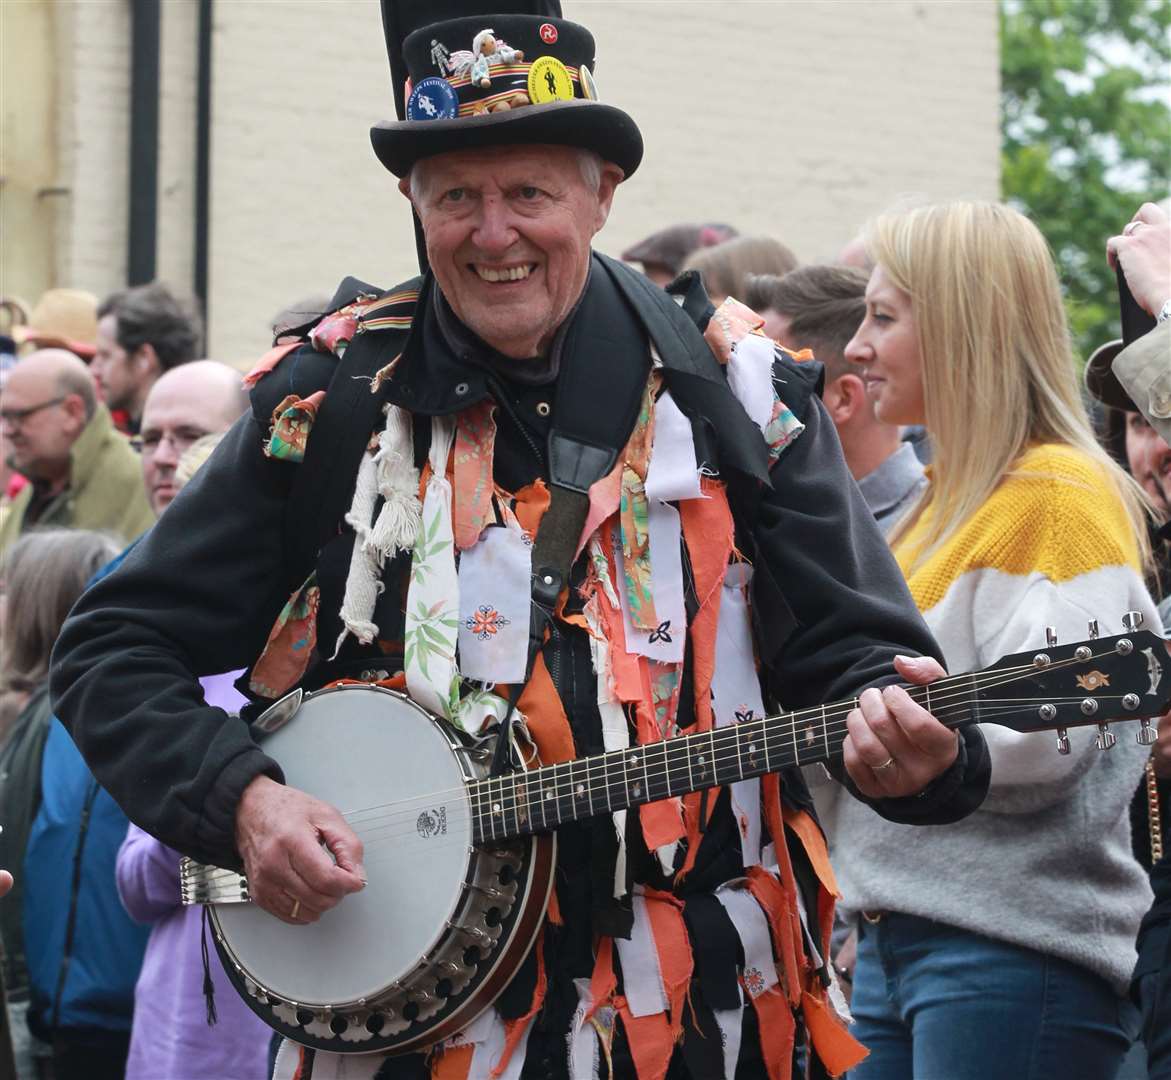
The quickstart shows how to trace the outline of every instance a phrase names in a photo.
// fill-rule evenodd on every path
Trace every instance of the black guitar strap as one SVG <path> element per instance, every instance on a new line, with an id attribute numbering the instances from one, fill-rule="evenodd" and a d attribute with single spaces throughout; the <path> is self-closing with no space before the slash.
<path id="1" fill-rule="evenodd" d="M 532 668 L 560 593 L 567 583 L 589 508 L 589 487 L 611 471 L 637 420 L 650 365 L 648 341 L 640 320 L 595 260 L 589 284 L 564 343 L 556 392 L 553 425 L 548 437 L 550 501 L 534 543 L 528 672 Z"/>

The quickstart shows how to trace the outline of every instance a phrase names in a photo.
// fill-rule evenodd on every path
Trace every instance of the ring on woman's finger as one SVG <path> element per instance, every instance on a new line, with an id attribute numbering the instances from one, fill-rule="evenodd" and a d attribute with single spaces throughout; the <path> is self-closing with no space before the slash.
<path id="1" fill-rule="evenodd" d="M 300 899 L 295 899 L 290 914 L 290 918 L 294 919 L 298 918 L 301 906 L 301 902 Z"/>
<path id="2" fill-rule="evenodd" d="M 1124 236 L 1130 236 L 1140 226 L 1144 224 L 1144 222 L 1140 220 L 1136 220 L 1130 222 L 1125 225 L 1122 231 Z"/>
<path id="3" fill-rule="evenodd" d="M 889 768 L 893 767 L 896 763 L 893 757 L 889 757 L 886 761 L 878 765 L 871 767 L 874 772 L 879 772 Z"/>

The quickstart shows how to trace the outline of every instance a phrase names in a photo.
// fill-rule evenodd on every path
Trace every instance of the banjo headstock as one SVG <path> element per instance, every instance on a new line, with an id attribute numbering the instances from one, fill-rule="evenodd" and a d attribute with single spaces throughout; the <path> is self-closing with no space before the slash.
<path id="1" fill-rule="evenodd" d="M 1162 715 L 1171 707 L 1171 653 L 1168 642 L 1149 630 L 1142 630 L 1142 613 L 1128 612 L 1123 621 L 1127 632 L 1113 637 L 1098 638 L 1096 620 L 1090 623 L 1088 640 L 1059 647 L 1052 628 L 1047 628 L 1047 644 L 1043 649 L 1006 656 L 979 674 L 975 695 L 979 721 L 1002 725 L 1023 733 L 1057 729 L 1059 753 L 1070 752 L 1066 728 L 1098 725 L 1097 747 L 1108 750 L 1117 740 L 1106 724 L 1114 720 L 1141 720 L 1141 726 L 1135 737 L 1140 745 L 1152 745 L 1158 737 L 1149 719 Z"/>

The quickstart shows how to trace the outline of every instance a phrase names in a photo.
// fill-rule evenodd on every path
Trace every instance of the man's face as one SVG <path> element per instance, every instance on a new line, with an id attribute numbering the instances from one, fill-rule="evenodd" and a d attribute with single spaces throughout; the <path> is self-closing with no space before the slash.
<path id="1" fill-rule="evenodd" d="M 1127 412 L 1126 417 L 1125 440 L 1126 453 L 1130 471 L 1164 516 L 1171 514 L 1171 448 L 1139 412 Z"/>
<path id="2" fill-rule="evenodd" d="M 570 148 L 546 146 L 516 146 L 442 154 L 422 164 L 423 188 L 416 203 L 425 234 L 428 258 L 440 287 L 459 319 L 483 340 L 506 356 L 522 359 L 543 353 L 580 295 L 587 276 L 591 238 L 605 222 L 621 169 L 604 164 L 598 192 L 591 191 L 581 175 L 578 152 Z M 408 193 L 407 180 L 399 186 Z"/>
<path id="3" fill-rule="evenodd" d="M 71 447 L 85 427 L 84 405 L 79 396 L 62 394 L 54 377 L 27 364 L 18 364 L 8 375 L 0 400 L 0 432 L 3 438 L 3 450 L 9 466 L 33 481 L 56 479 L 69 469 Z"/>
<path id="4" fill-rule="evenodd" d="M 171 371 L 154 384 L 144 405 L 140 435 L 143 476 L 147 496 L 155 515 L 161 514 L 177 494 L 175 471 L 184 452 L 197 440 L 205 435 L 225 431 L 232 422 L 231 407 L 222 388 L 211 386 L 196 377 L 197 371 L 183 366 Z"/>
<path id="5" fill-rule="evenodd" d="M 108 314 L 98 321 L 96 337 L 96 350 L 90 366 L 99 394 L 110 409 L 134 411 L 140 400 L 144 381 L 152 372 L 146 371 L 151 365 L 144 363 L 144 358 L 137 355 L 132 356 L 118 343 L 116 315 Z"/>

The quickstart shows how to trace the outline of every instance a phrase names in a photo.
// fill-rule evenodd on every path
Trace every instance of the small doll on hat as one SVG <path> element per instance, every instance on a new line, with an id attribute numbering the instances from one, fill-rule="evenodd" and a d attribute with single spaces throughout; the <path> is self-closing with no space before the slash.
<path id="1" fill-rule="evenodd" d="M 495 37 L 493 29 L 489 28 L 478 32 L 473 39 L 472 50 L 459 50 L 451 55 L 448 65 L 452 73 L 457 76 L 469 71 L 472 84 L 486 89 L 491 86 L 490 70 L 491 66 L 510 64 L 524 60 L 524 51 L 515 49 Z"/>

